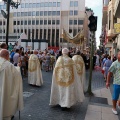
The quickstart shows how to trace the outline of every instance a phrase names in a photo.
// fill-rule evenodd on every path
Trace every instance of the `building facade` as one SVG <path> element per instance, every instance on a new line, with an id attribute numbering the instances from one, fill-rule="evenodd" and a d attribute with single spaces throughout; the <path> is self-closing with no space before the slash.
<path id="1" fill-rule="evenodd" d="M 73 33 L 73 36 L 77 34 L 79 31 L 84 29 L 85 8 L 85 0 L 21 0 L 21 3 L 18 9 L 12 8 L 10 10 L 10 16 L 9 37 L 9 41 L 16 41 L 22 33 L 25 33 L 28 37 L 28 41 L 29 39 L 38 40 L 47 40 L 48 42 L 48 46 L 56 47 L 60 47 L 62 42 L 62 29 L 66 29 L 69 33 Z M 6 21 L 2 16 L 0 13 L 0 41 L 5 41 L 6 25 Z M 5 4 L 4 6 L 4 2 L 0 2 L 0 10 L 4 10 L 5 12 L 6 6 Z"/>

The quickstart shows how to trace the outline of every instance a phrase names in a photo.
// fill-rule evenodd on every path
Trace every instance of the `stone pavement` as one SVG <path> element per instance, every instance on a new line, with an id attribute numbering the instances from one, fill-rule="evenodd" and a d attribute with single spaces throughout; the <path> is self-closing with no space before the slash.
<path id="1" fill-rule="evenodd" d="M 92 88 L 96 96 L 92 97 L 92 100 L 90 97 L 86 97 L 84 102 L 81 104 L 79 104 L 79 103 L 72 107 L 71 108 L 69 111 L 62 111 L 60 107 L 59 106 L 53 107 L 53 108 L 49 106 L 50 92 L 51 88 L 52 72 L 44 72 L 43 70 L 42 74 L 43 72 L 44 85 L 41 87 L 35 87 L 28 85 L 27 81 L 27 77 L 23 79 L 24 98 L 24 104 L 25 106 L 23 111 L 21 111 L 21 120 L 90 120 L 92 119 L 88 119 L 91 115 L 94 118 L 91 120 L 95 120 L 99 117 L 100 120 L 108 120 L 108 118 L 101 119 L 103 118 L 101 117 L 106 115 L 101 113 L 103 109 L 103 112 L 106 111 L 106 105 L 108 109 L 109 107 L 110 109 L 110 111 L 108 110 L 111 116 L 111 109 L 109 104 L 107 104 L 106 99 L 103 101 L 104 104 L 100 104 L 95 102 L 94 98 L 95 98 L 99 99 L 97 101 L 101 101 L 99 100 L 100 98 L 105 97 L 105 98 L 107 97 L 105 96 L 110 94 L 110 91 L 109 94 L 105 93 L 104 95 L 104 91 L 108 90 L 106 89 L 105 88 L 105 83 L 103 79 L 103 77 L 99 71 L 93 71 L 93 77 L 92 84 Z M 19 120 L 18 112 L 15 116 L 14 120 Z M 87 70 L 86 74 L 87 80 L 88 81 L 89 77 L 89 73 Z M 112 120 L 117 120 L 116 117 L 112 116 L 115 118 Z M 110 99 L 108 103 L 110 103 L 111 102 Z M 101 96 L 101 92 L 102 90 L 102 94 Z M 88 82 L 87 81 L 86 83 L 87 84 Z M 98 117 L 94 117 L 95 116 L 97 116 Z M 87 85 L 86 86 L 87 89 Z M 95 108 L 95 112 L 94 110 Z"/>

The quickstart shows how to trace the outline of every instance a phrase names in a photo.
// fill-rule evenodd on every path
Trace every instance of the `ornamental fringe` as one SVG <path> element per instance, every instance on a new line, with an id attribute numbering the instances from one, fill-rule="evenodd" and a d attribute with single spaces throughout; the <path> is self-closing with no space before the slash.
<path id="1" fill-rule="evenodd" d="M 83 31 L 79 31 L 78 34 L 73 37 L 65 30 L 63 28 L 63 39 L 64 39 L 69 42 L 75 44 L 79 45 L 83 45 L 84 39 L 84 35 Z"/>

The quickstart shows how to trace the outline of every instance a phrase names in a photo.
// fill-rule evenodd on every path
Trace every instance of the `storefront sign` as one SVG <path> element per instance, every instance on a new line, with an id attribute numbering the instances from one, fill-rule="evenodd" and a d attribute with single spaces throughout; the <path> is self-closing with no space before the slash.
<path id="1" fill-rule="evenodd" d="M 114 26 L 114 30 L 115 34 L 119 34 L 120 32 L 120 23 L 115 23 Z"/>

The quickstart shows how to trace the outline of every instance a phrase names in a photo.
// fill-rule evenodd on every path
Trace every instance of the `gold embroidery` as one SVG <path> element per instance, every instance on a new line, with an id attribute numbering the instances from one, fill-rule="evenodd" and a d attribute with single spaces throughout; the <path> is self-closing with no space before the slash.
<path id="1" fill-rule="evenodd" d="M 38 58 L 36 55 L 31 55 L 29 61 L 29 63 L 28 68 L 29 72 L 33 72 L 37 70 L 37 66 L 40 65 Z"/>
<path id="2" fill-rule="evenodd" d="M 81 56 L 75 55 L 73 58 L 74 61 L 76 66 L 77 72 L 80 76 L 81 75 L 83 74 L 83 70 L 84 62 Z"/>
<path id="3" fill-rule="evenodd" d="M 74 71 L 73 66 L 73 62 L 70 58 L 68 61 L 64 61 L 62 57 L 58 60 L 58 61 L 54 70 L 57 84 L 61 86 L 67 87 L 73 83 L 74 81 Z"/>

